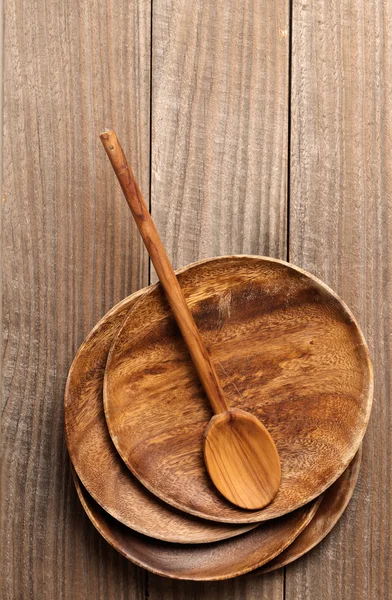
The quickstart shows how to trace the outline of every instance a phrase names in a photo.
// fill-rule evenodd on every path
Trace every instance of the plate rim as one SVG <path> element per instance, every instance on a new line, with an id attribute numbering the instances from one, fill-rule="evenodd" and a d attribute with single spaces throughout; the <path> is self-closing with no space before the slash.
<path id="1" fill-rule="evenodd" d="M 368 376 L 367 381 L 367 396 L 364 402 L 365 416 L 362 426 L 358 431 L 357 436 L 358 442 L 350 452 L 343 465 L 332 478 L 331 478 L 313 494 L 300 503 L 293 506 L 288 510 L 269 517 L 263 518 L 264 509 L 257 511 L 258 517 L 249 511 L 243 518 L 237 517 L 219 517 L 219 522 L 217 517 L 177 501 L 165 494 L 161 494 L 148 480 L 133 469 L 118 444 L 118 440 L 112 430 L 110 421 L 107 416 L 107 369 L 105 369 L 103 388 L 103 403 L 106 422 L 110 436 L 123 462 L 138 480 L 153 494 L 168 504 L 184 512 L 203 519 L 222 523 L 241 524 L 253 522 L 260 522 L 282 516 L 307 504 L 319 496 L 336 481 L 352 461 L 359 447 L 366 432 L 370 417 L 373 400 L 374 388 L 374 372 L 369 350 L 363 333 L 353 313 L 341 297 L 324 282 L 311 273 L 289 262 L 276 258 L 256 255 L 242 254 L 233 254 L 208 258 L 193 262 L 175 271 L 176 274 L 181 274 L 199 266 L 209 263 L 248 259 L 257 262 L 268 262 L 282 265 L 310 279 L 336 299 L 355 327 L 356 331 L 359 335 L 360 345 L 364 351 L 364 368 L 366 364 Z M 128 314 L 118 330 L 108 354 L 107 363 L 108 365 L 114 351 L 115 343 L 125 324 Z M 144 297 L 152 293 L 161 285 L 157 282 L 138 291 L 145 291 Z"/>

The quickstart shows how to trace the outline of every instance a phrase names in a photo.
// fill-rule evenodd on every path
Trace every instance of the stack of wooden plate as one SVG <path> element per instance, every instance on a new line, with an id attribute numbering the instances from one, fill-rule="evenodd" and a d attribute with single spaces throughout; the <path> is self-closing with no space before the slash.
<path id="1" fill-rule="evenodd" d="M 78 351 L 70 371 L 65 396 L 65 422 L 68 447 L 75 473 L 75 484 L 84 509 L 97 529 L 110 544 L 134 563 L 161 575 L 180 579 L 209 580 L 229 578 L 257 569 L 262 573 L 283 566 L 301 556 L 324 538 L 340 517 L 352 495 L 360 467 L 361 443 L 370 414 L 373 386 L 372 369 L 364 337 L 348 308 L 327 286 L 309 274 L 282 261 L 249 255 L 209 259 L 191 265 L 177 273 L 182 289 L 213 360 L 230 406 L 247 410 L 258 417 L 272 435 L 281 458 L 282 480 L 276 499 L 262 510 L 249 511 L 236 507 L 223 498 L 210 481 L 203 461 L 202 438 L 212 413 L 159 283 L 142 290 L 120 302 L 99 322 Z"/>

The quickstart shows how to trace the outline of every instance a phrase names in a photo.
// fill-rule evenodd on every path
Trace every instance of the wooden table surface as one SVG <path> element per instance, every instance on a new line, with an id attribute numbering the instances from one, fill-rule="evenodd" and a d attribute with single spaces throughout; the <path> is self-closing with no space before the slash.
<path id="1" fill-rule="evenodd" d="M 264 600 L 383 600 L 392 597 L 390 577 L 391 530 L 391 471 L 392 175 L 392 2 L 357 0 L 283 0 L 235 1 L 122 0 L 57 2 L 8 0 L 5 7 L 3 245 L 4 347 L 2 534 L 2 599 L 73 600 Z M 126 150 L 176 268 L 199 258 L 234 253 L 260 254 L 287 259 L 317 275 L 336 290 L 351 307 L 367 337 L 375 367 L 375 402 L 364 446 L 360 480 L 349 508 L 329 537 L 307 556 L 285 569 L 262 577 L 250 575 L 228 582 L 209 584 L 178 583 L 154 576 L 128 563 L 101 539 L 84 514 L 73 487 L 63 431 L 63 394 L 67 372 L 78 346 L 98 319 L 119 300 L 155 278 L 97 135 L 106 126 L 115 128 Z"/>

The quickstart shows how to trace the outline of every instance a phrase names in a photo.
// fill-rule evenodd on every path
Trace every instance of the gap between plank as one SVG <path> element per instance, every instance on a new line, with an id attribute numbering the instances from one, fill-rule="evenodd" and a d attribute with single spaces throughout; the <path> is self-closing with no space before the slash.
<path id="1" fill-rule="evenodd" d="M 150 214 L 152 213 L 152 122 L 153 114 L 152 110 L 153 106 L 152 96 L 153 74 L 153 57 L 152 53 L 153 39 L 153 0 L 150 0 L 150 73 L 150 99 L 149 112 L 150 110 L 149 119 L 149 188 L 148 201 L 148 206 Z M 146 569 L 145 574 L 145 581 L 144 592 L 145 600 L 149 600 L 150 595 L 149 592 L 149 581 L 150 573 Z M 148 256 L 148 285 L 151 285 L 151 260 Z"/>
<path id="2" fill-rule="evenodd" d="M 292 50 L 293 44 L 292 40 L 293 36 L 293 4 L 294 0 L 289 0 L 289 37 L 288 60 L 288 134 L 287 145 L 287 202 L 286 209 L 287 213 L 286 218 L 286 258 L 289 263 L 290 260 L 290 208 L 291 186 L 291 111 L 292 89 Z"/>
<path id="3" fill-rule="evenodd" d="M 287 184 L 286 225 L 286 256 L 287 262 L 290 262 L 290 215 L 291 175 L 291 112 L 292 90 L 292 59 L 293 37 L 293 4 L 294 0 L 289 0 L 289 27 L 288 62 L 288 113 L 287 148 Z M 287 571 L 286 567 L 283 567 L 283 600 L 286 600 L 286 585 Z"/>
<path id="4" fill-rule="evenodd" d="M 149 119 L 149 185 L 148 204 L 150 215 L 152 212 L 152 200 L 151 196 L 152 192 L 152 103 L 152 81 L 153 73 L 152 69 L 153 65 L 152 46 L 153 42 L 153 0 L 150 0 L 150 101 L 149 112 L 150 110 Z M 148 285 L 152 284 L 151 283 L 151 260 L 148 256 Z"/>

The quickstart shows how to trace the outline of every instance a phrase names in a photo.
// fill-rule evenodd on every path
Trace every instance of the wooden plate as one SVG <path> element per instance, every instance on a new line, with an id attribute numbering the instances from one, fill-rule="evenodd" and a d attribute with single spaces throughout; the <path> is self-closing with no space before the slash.
<path id="1" fill-rule="evenodd" d="M 67 443 L 72 463 L 83 483 L 97 502 L 119 521 L 141 533 L 171 542 L 190 543 L 203 543 L 228 538 L 252 529 L 255 525 L 236 526 L 205 521 L 180 512 L 164 503 L 148 492 L 132 475 L 122 462 L 113 445 L 107 431 L 102 402 L 102 390 L 104 371 L 108 352 L 114 337 L 127 314 L 147 291 L 141 290 L 114 307 L 95 327 L 79 350 L 70 369 L 65 394 L 65 423 Z"/>
<path id="2" fill-rule="evenodd" d="M 149 289 L 126 319 L 109 354 L 104 383 L 104 407 L 110 434 L 125 463 L 145 486 L 166 502 L 197 516 L 224 522 L 241 523 L 271 519 L 292 511 L 318 496 L 336 480 L 353 458 L 363 437 L 369 417 L 372 399 L 372 367 L 363 335 L 348 308 L 327 286 L 308 273 L 284 262 L 268 258 L 249 256 L 217 258 L 199 262 L 183 270 L 179 275 L 182 288 L 213 359 L 231 407 L 242 408 L 258 416 L 273 436 L 281 458 L 282 474 L 281 487 L 274 501 L 262 511 L 245 511 L 230 504 L 214 488 L 205 469 L 202 450 L 202 436 L 212 414 L 170 310 L 160 288 Z"/>
<path id="3" fill-rule="evenodd" d="M 358 451 L 353 460 L 344 472 L 332 486 L 325 491 L 320 505 L 314 517 L 309 524 L 295 540 L 292 544 L 288 547 L 274 559 L 258 570 L 257 574 L 263 574 L 282 567 L 294 561 L 302 556 L 313 548 L 326 537 L 340 518 L 345 510 L 353 494 L 358 478 L 361 463 L 362 445 Z"/>
<path id="4" fill-rule="evenodd" d="M 79 497 L 88 516 L 98 531 L 114 548 L 134 563 L 157 574 L 176 579 L 207 580 L 217 580 L 231 578 L 248 572 L 264 564 L 280 553 L 296 538 L 312 519 L 317 510 L 321 498 L 298 510 L 273 521 L 264 523 L 247 533 L 230 539 L 208 544 L 194 545 L 172 544 L 144 536 L 129 529 L 108 515 L 91 497 L 82 486 L 75 475 L 74 480 Z"/>

